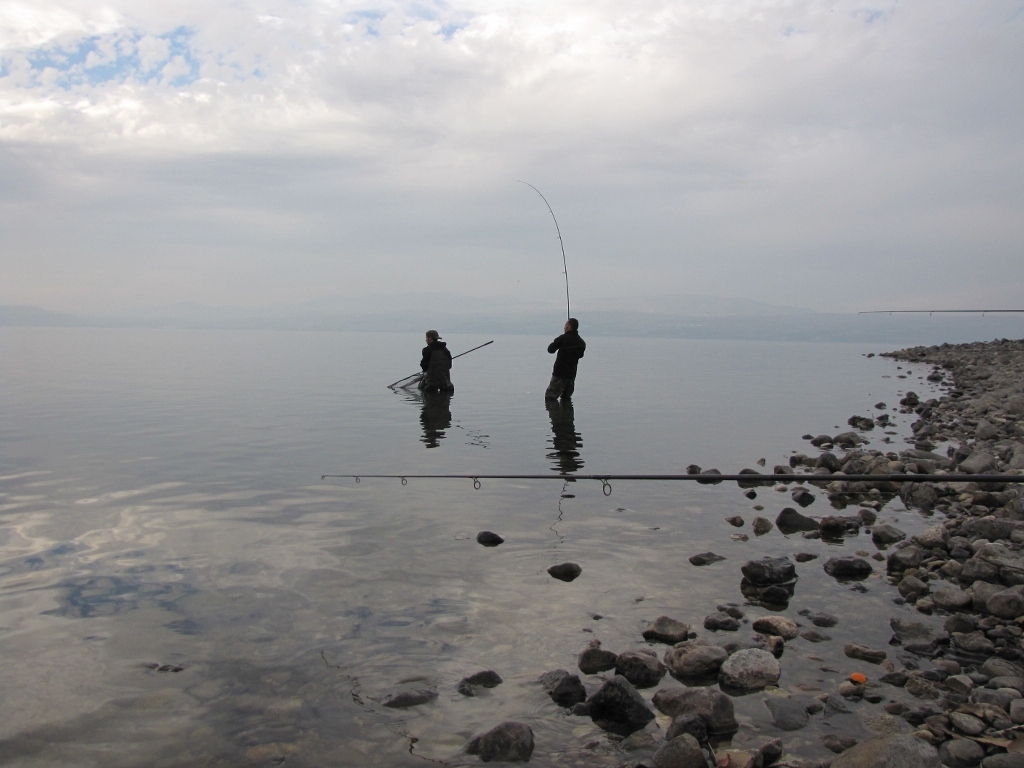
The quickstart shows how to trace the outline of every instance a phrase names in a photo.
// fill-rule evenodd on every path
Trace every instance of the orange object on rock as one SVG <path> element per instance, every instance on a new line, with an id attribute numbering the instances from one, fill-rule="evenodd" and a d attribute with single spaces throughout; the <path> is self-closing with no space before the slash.
<path id="1" fill-rule="evenodd" d="M 851 682 L 858 684 L 864 684 L 867 682 L 867 678 L 864 674 L 857 672 L 851 674 L 849 678 Z"/>

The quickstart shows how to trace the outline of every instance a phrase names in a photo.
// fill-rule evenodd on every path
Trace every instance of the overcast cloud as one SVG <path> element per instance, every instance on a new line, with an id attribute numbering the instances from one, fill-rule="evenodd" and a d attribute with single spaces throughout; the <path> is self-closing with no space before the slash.
<path id="1" fill-rule="evenodd" d="M 56 310 L 105 310 L 188 301 L 237 306 L 299 302 L 325 296 L 436 292 L 558 301 L 562 290 L 559 248 L 546 209 L 521 178 L 542 189 L 560 219 L 575 297 L 703 292 L 827 310 L 986 306 L 1021 307 L 1024 284 L 1024 2 L 944 0 L 884 4 L 788 0 L 390 3 L 150 0 L 5 0 L 0 12 L 0 304 L 33 304 Z"/>

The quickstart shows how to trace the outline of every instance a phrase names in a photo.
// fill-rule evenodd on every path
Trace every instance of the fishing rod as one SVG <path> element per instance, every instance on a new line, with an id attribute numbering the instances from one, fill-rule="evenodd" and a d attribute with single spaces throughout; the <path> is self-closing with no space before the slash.
<path id="1" fill-rule="evenodd" d="M 549 203 L 544 195 L 533 185 L 527 182 L 519 180 L 519 183 L 523 183 L 535 190 L 545 203 L 551 215 L 556 227 L 556 232 L 559 240 L 561 252 L 563 257 L 563 274 L 565 275 L 566 291 L 567 313 L 567 320 L 571 318 L 569 295 L 569 286 L 567 272 L 566 255 L 565 257 L 564 245 L 557 220 Z"/>
<path id="2" fill-rule="evenodd" d="M 702 484 L 716 484 L 726 481 L 735 481 L 742 487 L 780 483 L 831 482 L 835 480 L 870 483 L 885 482 L 901 483 L 906 482 L 933 483 L 945 482 L 966 483 L 1024 483 L 1024 475 L 1004 474 L 828 474 L 764 474 L 758 473 L 720 474 L 708 472 L 693 474 L 420 474 L 323 474 L 321 480 L 329 478 L 353 479 L 358 483 L 362 478 L 389 479 L 398 479 L 406 486 L 408 479 L 471 479 L 475 489 L 479 489 L 483 479 L 508 480 L 597 480 L 602 483 L 602 490 L 606 496 L 611 494 L 610 481 L 692 481 Z"/>
<path id="3" fill-rule="evenodd" d="M 494 343 L 492 340 L 485 343 L 459 354 L 452 357 L 453 360 Z M 425 374 L 421 371 L 401 379 L 387 386 L 390 388 L 394 388 L 401 383 L 418 376 L 422 376 Z"/>

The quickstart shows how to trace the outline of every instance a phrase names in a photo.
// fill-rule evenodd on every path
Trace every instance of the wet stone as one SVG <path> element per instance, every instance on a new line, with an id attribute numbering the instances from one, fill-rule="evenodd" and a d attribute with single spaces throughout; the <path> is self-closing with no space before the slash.
<path id="1" fill-rule="evenodd" d="M 832 557 L 823 566 L 826 573 L 839 580 L 862 580 L 872 573 L 873 569 L 869 562 L 861 558 L 851 557 Z"/>
<path id="2" fill-rule="evenodd" d="M 838 622 L 838 618 L 830 614 L 822 612 L 812 612 L 808 610 L 803 610 L 798 613 L 804 616 L 813 624 L 818 627 L 827 628 L 835 626 Z"/>
<path id="3" fill-rule="evenodd" d="M 822 735 L 821 741 L 824 746 L 831 751 L 838 754 L 844 752 L 857 744 L 856 740 L 849 736 L 833 734 Z"/>
<path id="4" fill-rule="evenodd" d="M 964 713 L 954 712 L 949 715 L 950 722 L 957 730 L 965 734 L 974 736 L 982 733 L 987 726 L 984 721 L 969 714 Z"/>
<path id="5" fill-rule="evenodd" d="M 754 631 L 764 634 L 780 636 L 788 641 L 795 638 L 799 635 L 799 626 L 793 620 L 780 616 L 767 616 L 756 619 L 752 624 Z"/>
<path id="6" fill-rule="evenodd" d="M 772 696 L 765 699 L 765 704 L 771 713 L 775 726 L 786 731 L 798 730 L 806 726 L 809 721 L 809 716 L 807 710 L 807 702 L 799 697 L 782 697 Z"/>
<path id="7" fill-rule="evenodd" d="M 806 531 L 814 531 L 818 530 L 818 522 L 815 520 L 800 513 L 795 509 L 787 507 L 782 510 L 777 517 L 775 522 L 781 532 L 788 535 L 794 533 Z"/>
<path id="8" fill-rule="evenodd" d="M 418 689 L 414 690 L 399 691 L 387 695 L 381 700 L 381 704 L 386 707 L 393 708 L 407 708 L 428 703 L 436 699 L 438 695 L 436 691 L 432 689 Z"/>
<path id="9" fill-rule="evenodd" d="M 658 710 L 671 717 L 675 718 L 685 715 L 692 715 L 701 717 L 707 725 L 709 733 L 719 735 L 735 732 L 739 726 L 735 718 L 733 701 L 729 696 L 712 687 L 692 687 L 678 688 L 662 689 L 654 694 L 653 703 Z"/>
<path id="10" fill-rule="evenodd" d="M 866 646 L 857 643 L 849 642 L 844 647 L 844 654 L 848 657 L 874 664 L 879 664 L 886 659 L 887 655 L 885 651 L 872 649 Z"/>
<path id="11" fill-rule="evenodd" d="M 705 744 L 708 740 L 707 724 L 702 716 L 690 714 L 683 714 L 674 718 L 665 735 L 666 741 L 670 741 L 675 738 L 685 733 L 687 733 L 694 737 L 700 744 Z"/>
<path id="12" fill-rule="evenodd" d="M 490 531 L 482 531 L 477 534 L 476 541 L 480 544 L 486 547 L 494 547 L 498 546 L 504 542 L 504 538 L 498 534 Z"/>
<path id="13" fill-rule="evenodd" d="M 725 649 L 719 646 L 711 645 L 698 645 L 694 646 L 668 649 L 664 657 L 664 662 L 675 675 L 684 678 L 698 678 L 716 674 L 729 655 Z"/>
<path id="14" fill-rule="evenodd" d="M 742 527 L 745 523 L 744 519 L 740 516 L 735 516 L 729 517 L 725 519 L 729 524 L 735 527 Z"/>
<path id="15" fill-rule="evenodd" d="M 975 741 L 968 739 L 953 739 L 943 743 L 940 747 L 940 758 L 942 763 L 949 768 L 972 768 L 980 763 L 985 755 L 984 749 Z"/>
<path id="16" fill-rule="evenodd" d="M 578 666 L 581 672 L 588 675 L 614 669 L 618 654 L 600 648 L 600 641 L 595 640 L 582 652 L 578 658 Z"/>
<path id="17" fill-rule="evenodd" d="M 648 641 L 665 643 L 673 645 L 686 640 L 690 629 L 688 625 L 677 620 L 666 616 L 660 616 L 643 632 L 643 638 Z"/>
<path id="18" fill-rule="evenodd" d="M 582 569 L 578 564 L 569 562 L 551 566 L 547 571 L 553 578 L 566 582 L 572 582 L 581 575 Z"/>
<path id="19" fill-rule="evenodd" d="M 883 546 L 893 544 L 906 538 L 906 533 L 891 525 L 887 524 L 875 525 L 872 531 L 872 539 L 875 544 Z"/>
<path id="20" fill-rule="evenodd" d="M 773 527 L 772 523 L 767 519 L 763 517 L 756 517 L 752 524 L 752 530 L 756 536 L 761 536 L 771 531 Z"/>
<path id="21" fill-rule="evenodd" d="M 800 563 L 807 562 L 812 560 L 817 559 L 818 555 L 813 553 L 797 553 L 793 556 L 796 561 Z"/>
<path id="22" fill-rule="evenodd" d="M 563 669 L 559 669 L 545 674 L 540 679 L 541 684 L 556 704 L 563 707 L 571 708 L 576 704 L 586 700 L 587 694 L 580 678 Z"/>
<path id="23" fill-rule="evenodd" d="M 690 557 L 689 562 L 695 566 L 703 566 L 715 563 L 726 559 L 724 556 L 718 555 L 712 552 L 705 552 Z"/>
<path id="24" fill-rule="evenodd" d="M 759 560 L 749 561 L 742 566 L 741 570 L 745 578 L 752 584 L 759 586 L 788 583 L 796 579 L 795 565 L 786 557 L 776 558 L 766 557 Z"/>
<path id="25" fill-rule="evenodd" d="M 506 721 L 487 732 L 472 738 L 465 749 L 468 754 L 479 756 L 483 762 L 528 762 L 534 749 L 534 739 L 532 730 L 525 724 L 512 721 Z"/>
<path id="26" fill-rule="evenodd" d="M 653 652 L 642 651 L 627 651 L 618 655 L 615 666 L 616 674 L 622 676 L 637 688 L 649 688 L 657 685 L 665 674 L 667 669 Z"/>
<path id="27" fill-rule="evenodd" d="M 698 742 L 692 735 L 685 733 L 665 743 L 655 754 L 653 759 L 656 768 L 706 768 L 707 764 Z"/>
<path id="28" fill-rule="evenodd" d="M 587 700 L 589 713 L 594 722 L 602 729 L 625 736 L 643 728 L 654 718 L 654 714 L 649 708 L 646 702 L 625 677 L 617 675 L 611 680 L 606 682 L 601 689 Z"/>
<path id="29" fill-rule="evenodd" d="M 801 487 L 796 487 L 791 492 L 791 499 L 801 507 L 805 508 L 811 505 L 815 500 L 815 496 L 805 488 Z"/>
<path id="30" fill-rule="evenodd" d="M 737 631 L 740 627 L 740 622 L 735 618 L 724 612 L 718 612 L 705 617 L 703 624 L 704 628 L 710 631 Z"/>
<path id="31" fill-rule="evenodd" d="M 820 642 L 829 641 L 833 638 L 829 636 L 814 630 L 808 630 L 800 633 L 800 637 L 810 642 L 816 643 Z"/>
<path id="32" fill-rule="evenodd" d="M 725 686 L 742 690 L 755 690 L 777 683 L 781 674 L 781 668 L 777 659 L 769 652 L 756 649 L 746 649 L 737 652 L 728 658 L 722 665 L 719 678 L 721 683 Z"/>

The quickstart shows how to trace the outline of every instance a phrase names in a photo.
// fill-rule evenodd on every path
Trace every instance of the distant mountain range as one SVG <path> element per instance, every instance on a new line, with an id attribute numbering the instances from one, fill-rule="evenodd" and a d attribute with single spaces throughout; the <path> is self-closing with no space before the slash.
<path id="1" fill-rule="evenodd" d="M 249 330 L 378 331 L 421 333 L 429 327 L 448 333 L 521 334 L 556 335 L 565 319 L 564 306 L 541 303 L 527 303 L 505 297 L 465 297 L 442 294 L 410 294 L 355 298 L 331 297 L 299 304 L 257 308 L 214 307 L 191 303 L 106 315 L 93 315 L 52 312 L 33 306 L 0 306 L 0 326 L 41 327 L 158 328 Z M 868 315 L 825 313 L 749 300 L 707 296 L 684 295 L 602 298 L 580 303 L 572 309 L 579 318 L 584 335 L 597 336 L 855 342 L 898 344 L 923 344 L 1024 337 L 1024 315 L 982 316 L 972 315 Z"/>

